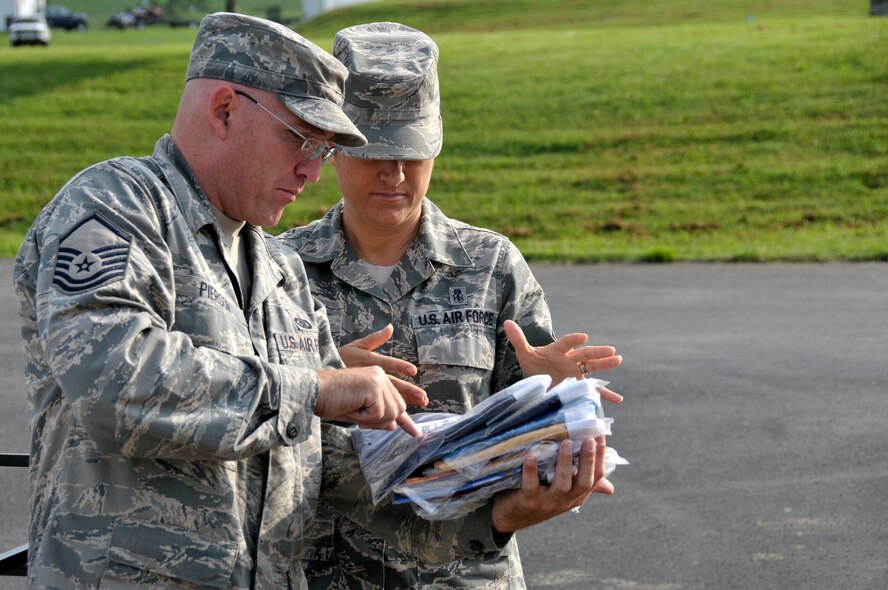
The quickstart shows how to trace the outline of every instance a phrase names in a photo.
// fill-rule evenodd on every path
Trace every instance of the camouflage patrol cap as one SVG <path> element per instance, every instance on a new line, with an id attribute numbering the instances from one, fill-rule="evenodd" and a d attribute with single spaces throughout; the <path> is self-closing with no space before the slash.
<path id="1" fill-rule="evenodd" d="M 208 78 L 224 80 L 275 93 L 289 110 L 308 123 L 320 129 L 333 132 L 335 143 L 347 146 L 363 146 L 367 141 L 341 110 L 343 99 L 343 84 L 348 71 L 327 52 L 283 25 L 263 19 L 240 14 L 219 12 L 203 17 L 193 48 L 185 79 Z"/>
<path id="2" fill-rule="evenodd" d="M 337 149 L 348 156 L 367 159 L 422 160 L 435 158 L 441 151 L 443 137 L 437 69 L 438 49 L 433 40 L 422 32 L 402 24 L 387 22 L 377 22 L 350 27 L 337 32 L 334 41 L 334 54 L 348 69 L 343 110 L 368 139 L 367 146 L 357 148 L 337 145 Z"/>

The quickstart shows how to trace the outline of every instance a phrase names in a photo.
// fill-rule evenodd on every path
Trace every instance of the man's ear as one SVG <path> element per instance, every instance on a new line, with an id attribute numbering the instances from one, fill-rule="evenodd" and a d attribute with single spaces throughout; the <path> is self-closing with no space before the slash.
<path id="1" fill-rule="evenodd" d="M 229 130 L 230 119 L 236 98 L 234 91 L 230 86 L 222 85 L 213 90 L 209 98 L 207 108 L 207 112 L 210 124 L 217 138 L 221 140 L 225 139 Z"/>

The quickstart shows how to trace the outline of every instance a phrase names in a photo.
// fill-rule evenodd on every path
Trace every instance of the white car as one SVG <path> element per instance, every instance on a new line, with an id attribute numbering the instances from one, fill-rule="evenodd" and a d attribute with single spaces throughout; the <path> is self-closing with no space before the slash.
<path id="1" fill-rule="evenodd" d="M 51 31 L 43 14 L 34 14 L 30 15 L 22 15 L 13 18 L 8 29 L 11 45 L 16 46 L 23 44 L 37 44 L 48 46 L 51 38 Z"/>

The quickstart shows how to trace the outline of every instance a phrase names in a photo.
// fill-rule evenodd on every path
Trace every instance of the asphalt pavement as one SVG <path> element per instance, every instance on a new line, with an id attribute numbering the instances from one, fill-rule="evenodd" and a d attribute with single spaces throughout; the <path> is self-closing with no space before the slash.
<path id="1" fill-rule="evenodd" d="M 653 265 L 532 266 L 547 295 L 557 332 L 586 331 L 594 343 L 615 345 L 624 358 L 622 367 L 601 375 L 627 399 L 607 411 L 615 420 L 609 443 L 631 462 L 610 476 L 617 490 L 613 497 L 594 495 L 577 514 L 566 514 L 518 534 L 528 587 L 540 590 L 641 590 L 888 589 L 888 331 L 888 264 L 756 265 L 669 264 Z M 0 262 L 0 451 L 27 452 L 27 423 L 16 303 L 11 285 L 11 261 Z M 0 550 L 25 542 L 27 520 L 25 469 L 0 468 Z M 23 588 L 20 580 L 0 579 L 0 588 Z"/>

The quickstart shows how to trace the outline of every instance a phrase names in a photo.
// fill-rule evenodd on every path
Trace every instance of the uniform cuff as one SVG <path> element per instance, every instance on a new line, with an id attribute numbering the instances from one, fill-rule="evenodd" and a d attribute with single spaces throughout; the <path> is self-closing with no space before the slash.
<path id="1" fill-rule="evenodd" d="M 277 430 L 286 446 L 293 446 L 303 442 L 312 434 L 312 424 L 315 419 L 314 410 L 317 402 L 319 387 L 319 379 L 316 371 L 312 369 L 301 369 L 293 367 L 277 365 L 278 377 L 276 385 L 277 390 L 274 398 L 279 400 Z"/>
<path id="2" fill-rule="evenodd" d="M 458 531 L 457 552 L 461 554 L 471 554 L 480 555 L 484 553 L 498 552 L 504 549 L 514 535 L 510 533 L 505 534 L 495 531 L 492 524 L 492 501 L 488 501 L 484 505 L 462 518 L 462 525 Z"/>

